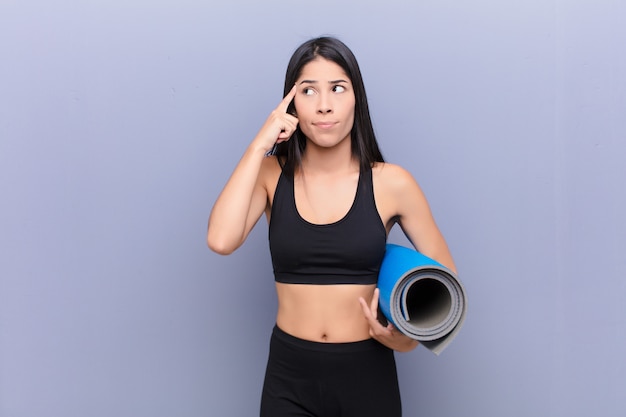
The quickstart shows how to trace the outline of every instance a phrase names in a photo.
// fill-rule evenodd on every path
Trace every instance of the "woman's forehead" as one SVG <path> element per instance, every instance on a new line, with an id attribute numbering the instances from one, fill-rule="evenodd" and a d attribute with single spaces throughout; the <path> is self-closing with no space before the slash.
<path id="1" fill-rule="evenodd" d="M 324 82 L 326 81 L 331 82 L 341 80 L 349 83 L 350 80 L 343 68 L 335 62 L 319 57 L 303 66 L 299 79 L 304 79 L 315 82 Z"/>

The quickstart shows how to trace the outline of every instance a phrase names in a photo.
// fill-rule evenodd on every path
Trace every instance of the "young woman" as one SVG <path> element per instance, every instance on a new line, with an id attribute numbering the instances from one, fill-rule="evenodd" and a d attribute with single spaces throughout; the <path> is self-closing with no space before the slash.
<path id="1" fill-rule="evenodd" d="M 377 320 L 378 292 L 376 288 L 377 276 L 389 231 L 397 222 L 417 250 L 454 270 L 454 264 L 445 241 L 436 225 L 422 191 L 410 174 L 399 166 L 383 162 L 372 127 L 364 86 L 356 59 L 346 45 L 334 38 L 324 37 L 307 41 L 295 51 L 287 67 L 283 100 L 272 112 L 244 154 L 214 205 L 209 221 L 207 241 L 211 249 L 222 254 L 230 254 L 242 244 L 263 212 L 269 221 L 269 241 L 278 298 L 278 313 L 270 344 L 270 351 L 261 403 L 261 417 L 317 416 L 401 416 L 401 406 L 393 351 L 410 352 L 418 343 L 403 335 L 390 324 L 385 326 Z"/>

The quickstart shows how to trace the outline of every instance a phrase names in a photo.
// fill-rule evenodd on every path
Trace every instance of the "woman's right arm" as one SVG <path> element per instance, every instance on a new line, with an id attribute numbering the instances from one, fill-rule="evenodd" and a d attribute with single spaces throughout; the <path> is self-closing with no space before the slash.
<path id="1" fill-rule="evenodd" d="M 261 129 L 245 152 L 215 203 L 209 218 L 207 237 L 207 243 L 210 249 L 220 254 L 230 254 L 244 242 L 250 231 L 262 214 L 267 204 L 267 191 L 263 177 L 263 162 L 267 153 L 275 144 L 288 140 L 296 129 L 298 122 L 297 118 L 287 113 L 287 109 L 296 92 L 295 85 L 278 106 L 270 115 Z"/>

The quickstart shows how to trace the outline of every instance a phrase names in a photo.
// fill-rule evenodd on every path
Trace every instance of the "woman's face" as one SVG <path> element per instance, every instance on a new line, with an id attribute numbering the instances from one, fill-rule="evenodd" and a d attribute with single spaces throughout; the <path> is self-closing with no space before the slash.
<path id="1" fill-rule="evenodd" d="M 297 91 L 294 101 L 295 108 L 300 128 L 306 137 L 317 146 L 324 147 L 333 147 L 349 137 L 354 123 L 355 97 L 351 81 L 341 67 L 335 63 L 322 58 L 317 58 L 304 66 L 300 76 L 296 81 Z"/>

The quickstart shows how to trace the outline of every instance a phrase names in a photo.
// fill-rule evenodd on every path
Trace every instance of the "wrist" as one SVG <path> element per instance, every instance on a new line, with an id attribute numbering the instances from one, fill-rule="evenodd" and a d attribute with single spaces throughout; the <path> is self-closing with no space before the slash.
<path id="1" fill-rule="evenodd" d="M 275 145 L 275 141 L 270 144 L 268 141 L 261 138 L 257 136 L 252 142 L 249 147 L 250 151 L 254 152 L 255 154 L 258 153 L 265 155 L 273 149 Z"/>
<path id="2" fill-rule="evenodd" d="M 268 147 L 266 144 L 260 143 L 260 141 L 255 140 L 249 145 L 248 150 L 248 152 L 254 155 L 257 155 L 264 156 L 273 149 L 273 146 Z"/>

